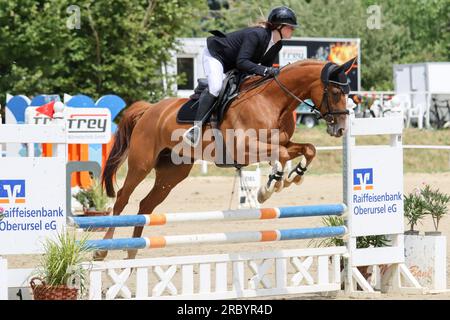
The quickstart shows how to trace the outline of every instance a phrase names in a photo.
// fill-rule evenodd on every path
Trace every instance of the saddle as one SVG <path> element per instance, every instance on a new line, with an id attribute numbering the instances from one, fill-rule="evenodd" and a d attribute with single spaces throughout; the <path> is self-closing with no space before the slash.
<path id="1" fill-rule="evenodd" d="M 216 101 L 210 111 L 205 123 L 209 123 L 212 121 L 211 116 L 213 114 L 213 120 L 219 125 L 223 120 L 226 112 L 231 103 L 238 95 L 240 86 L 247 74 L 242 73 L 235 69 L 233 69 L 226 73 L 222 88 Z M 198 86 L 194 89 L 194 93 L 190 96 L 188 101 L 179 109 L 177 116 L 177 123 L 193 123 L 198 106 L 198 101 L 202 92 L 209 87 L 206 78 L 202 78 L 198 80 Z"/>

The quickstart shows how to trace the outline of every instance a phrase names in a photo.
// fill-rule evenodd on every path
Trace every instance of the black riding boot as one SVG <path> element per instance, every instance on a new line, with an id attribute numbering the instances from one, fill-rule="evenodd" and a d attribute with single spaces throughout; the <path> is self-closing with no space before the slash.
<path id="1" fill-rule="evenodd" d="M 202 93 L 199 99 L 199 105 L 195 117 L 194 126 L 188 129 L 184 135 L 184 141 L 194 147 L 198 144 L 200 136 L 201 129 L 205 120 L 205 116 L 213 105 L 217 98 L 213 95 L 206 89 Z"/>

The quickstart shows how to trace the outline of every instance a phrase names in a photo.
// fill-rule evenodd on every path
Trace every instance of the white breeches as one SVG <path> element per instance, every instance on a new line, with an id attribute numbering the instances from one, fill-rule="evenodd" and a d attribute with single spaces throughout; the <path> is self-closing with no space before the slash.
<path id="1" fill-rule="evenodd" d="M 205 74 L 207 78 L 209 89 L 209 93 L 217 97 L 219 94 L 222 87 L 223 80 L 225 76 L 224 73 L 223 67 L 220 61 L 212 57 L 207 47 L 203 51 L 203 66 Z"/>

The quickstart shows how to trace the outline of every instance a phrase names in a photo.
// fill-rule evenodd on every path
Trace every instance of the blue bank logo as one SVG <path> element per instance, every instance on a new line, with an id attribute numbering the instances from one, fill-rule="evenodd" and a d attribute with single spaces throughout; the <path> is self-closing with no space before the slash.
<path id="1" fill-rule="evenodd" d="M 12 204 L 25 203 L 26 192 L 25 185 L 25 180 L 0 180 L 0 204 Z"/>
<path id="2" fill-rule="evenodd" d="M 363 168 L 361 169 L 354 169 L 353 172 L 353 190 L 372 190 L 373 188 L 373 168 Z"/>

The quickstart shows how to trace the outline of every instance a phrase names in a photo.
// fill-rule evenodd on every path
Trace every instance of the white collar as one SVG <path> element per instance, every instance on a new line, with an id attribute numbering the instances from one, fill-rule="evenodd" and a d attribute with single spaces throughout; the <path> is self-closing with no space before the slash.
<path id="1" fill-rule="evenodd" d="M 271 38 L 267 47 L 265 53 L 275 44 L 273 40 L 273 31 L 271 34 Z"/>
<path id="2" fill-rule="evenodd" d="M 271 33 L 271 38 L 269 44 L 270 45 L 274 45 L 275 44 L 273 40 L 273 30 Z"/>

